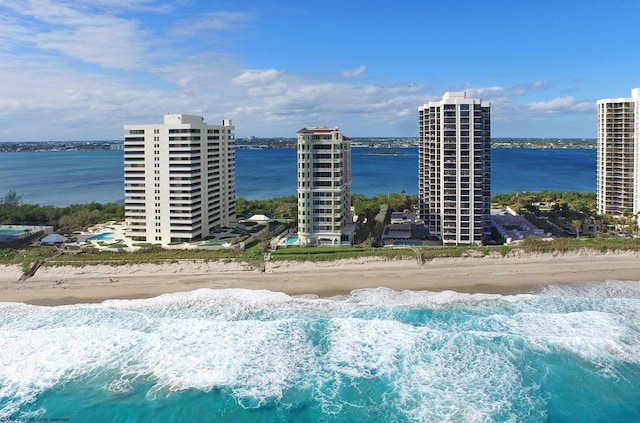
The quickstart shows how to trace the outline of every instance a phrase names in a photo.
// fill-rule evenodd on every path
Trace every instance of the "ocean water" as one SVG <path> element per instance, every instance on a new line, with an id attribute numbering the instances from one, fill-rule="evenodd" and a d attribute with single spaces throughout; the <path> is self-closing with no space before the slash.
<path id="1" fill-rule="evenodd" d="M 122 201 L 124 197 L 123 166 L 123 151 L 61 151 L 57 152 L 34 152 L 0 153 L 0 196 L 4 196 L 10 189 L 16 191 L 25 202 L 59 206 L 96 201 L 102 203 Z M 517 191 L 540 191 L 544 190 L 596 192 L 596 157 L 594 149 L 492 149 L 492 193 L 507 193 Z M 378 149 L 354 148 L 352 154 L 352 192 L 370 196 L 404 191 L 410 195 L 418 192 L 418 148 L 398 149 Z M 295 194 L 297 184 L 296 149 L 271 149 L 259 150 L 237 149 L 236 154 L 236 195 L 250 199 L 265 199 Z M 370 154 L 366 153 L 391 151 L 401 155 Z"/>
<path id="2" fill-rule="evenodd" d="M 539 192 L 544 190 L 590 192 L 596 192 L 597 182 L 597 158 L 595 149 L 538 149 L 522 148 L 512 149 L 496 148 L 491 150 L 492 156 L 492 193 L 506 193 L 527 191 L 532 192 Z"/>
<path id="3" fill-rule="evenodd" d="M 0 153 L 0 197 L 12 190 L 21 195 L 24 202 L 46 205 L 64 206 L 87 203 L 94 201 L 101 203 L 124 201 L 124 160 L 123 151 L 45 151 L 43 152 L 22 152 Z"/>
<path id="4" fill-rule="evenodd" d="M 353 291 L 350 296 L 325 299 L 297 297 L 266 291 L 204 289 L 143 300 L 113 300 L 100 304 L 46 307 L 0 302 L 0 421 L 55 421 L 146 422 L 150 421 L 309 422 L 635 422 L 640 414 L 640 283 L 613 281 L 604 283 L 553 285 L 522 295 L 500 295 L 395 291 L 380 288 Z"/>

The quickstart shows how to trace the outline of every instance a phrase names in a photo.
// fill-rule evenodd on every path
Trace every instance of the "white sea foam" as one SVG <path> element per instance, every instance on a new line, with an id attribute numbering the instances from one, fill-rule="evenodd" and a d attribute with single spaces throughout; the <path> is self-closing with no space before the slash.
<path id="1" fill-rule="evenodd" d="M 102 328 L 80 327 L 56 327 L 33 330 L 0 329 L 0 345 L 6 346 L 0 353 L 2 365 L 0 369 L 0 396 L 4 403 L 0 411 L 0 416 L 5 417 L 14 413 L 21 404 L 32 402 L 40 392 L 70 380 L 98 372 L 108 372 L 125 368 L 129 356 L 135 353 L 136 348 L 141 342 L 141 334 L 128 331 L 107 331 Z"/>
<path id="2" fill-rule="evenodd" d="M 0 303 L 0 345 L 11 347 L 0 349 L 0 417 L 12 416 L 25 403 L 36 401 L 41 392 L 77 379 L 108 391 L 124 393 L 144 385 L 150 401 L 184 390 L 223 390 L 232 394 L 244 408 L 258 407 L 267 403 L 292 401 L 289 390 L 307 390 L 327 413 L 338 412 L 345 407 L 365 407 L 368 394 L 414 421 L 484 421 L 487 415 L 498 415 L 500 421 L 518 421 L 522 413 L 537 413 L 544 408 L 535 386 L 524 382 L 522 371 L 523 357 L 528 351 L 543 356 L 555 352 L 574 356 L 607 377 L 617 377 L 617 363 L 640 364 L 640 333 L 636 319 L 639 293 L 635 285 L 613 283 L 614 288 L 574 286 L 551 287 L 538 294 L 505 296 L 493 295 L 396 291 L 385 289 L 358 290 L 345 299 L 320 299 L 293 297 L 266 291 L 228 290 L 205 290 L 167 295 L 147 300 L 118 300 L 96 305 L 45 307 Z"/>
<path id="3" fill-rule="evenodd" d="M 546 287 L 541 291 L 540 295 L 547 296 L 555 296 L 564 298 L 569 297 L 601 299 L 610 298 L 633 298 L 640 299 L 640 281 L 626 281 L 608 280 L 604 282 L 587 282 L 573 283 L 553 284 Z"/>
<path id="4" fill-rule="evenodd" d="M 169 294 L 150 299 L 140 300 L 114 300 L 103 303 L 105 307 L 142 313 L 153 318 L 190 318 L 223 321 L 244 320 L 259 320 L 297 318 L 302 315 L 306 318 L 323 315 L 328 311 L 348 313 L 355 307 L 344 301 L 334 301 L 325 299 L 298 297 L 292 297 L 282 293 L 263 290 L 231 289 L 217 290 L 207 288 L 188 292 Z"/>
<path id="5" fill-rule="evenodd" d="M 416 345 L 416 350 L 407 355 L 406 372 L 400 372 L 397 388 L 401 394 L 398 403 L 398 408 L 404 411 L 411 421 L 456 421 L 475 422 L 486 421 L 489 415 L 501 414 L 506 417 L 503 421 L 519 421 L 518 413 L 535 413 L 536 407 L 542 408 L 531 394 L 532 388 L 524 385 L 519 369 L 502 351 L 496 350 L 463 333 L 442 333 L 442 342 L 433 344 L 428 337 Z M 419 406 L 428 403 L 429 407 Z"/>
<path id="6" fill-rule="evenodd" d="M 410 290 L 397 291 L 387 288 L 366 288 L 352 291 L 349 301 L 365 305 L 398 305 L 428 307 L 435 308 L 461 302 L 478 302 L 490 300 L 503 300 L 507 297 L 497 294 L 485 294 L 479 293 L 473 294 L 450 291 L 433 292 L 431 291 L 408 291 Z"/>
<path id="7" fill-rule="evenodd" d="M 246 404 L 259 405 L 268 400 L 281 398 L 285 389 L 291 385 L 312 362 L 313 354 L 309 348 L 303 323 L 296 321 L 259 321 L 211 322 L 191 321 L 164 321 L 154 334 L 153 347 L 149 349 L 144 360 L 157 379 L 157 384 L 149 393 L 150 398 L 170 392 L 192 388 L 206 391 L 216 388 L 227 388 Z"/>
<path id="8" fill-rule="evenodd" d="M 640 363 L 640 338 L 638 333 L 631 330 L 624 322 L 622 317 L 609 313 L 590 311 L 557 314 L 539 313 L 533 314 L 523 313 L 510 316 L 501 315 L 492 317 L 487 325 L 498 331 L 493 334 L 514 336 L 524 340 L 527 348 L 542 353 L 562 352 L 571 354 L 579 357 L 586 362 L 593 364 L 605 374 L 610 374 L 616 362 L 623 361 L 636 364 Z M 484 335 L 492 335 L 489 331 Z"/>
<path id="9" fill-rule="evenodd" d="M 446 332 L 388 321 L 353 319 L 333 319 L 327 328 L 329 345 L 327 353 L 323 357 L 323 386 L 328 387 L 320 393 L 328 411 L 334 408 L 340 397 L 339 393 L 354 380 L 367 379 L 386 379 L 398 395 L 388 404 L 383 404 L 402 411 L 410 421 L 445 421 L 449 419 L 464 421 L 484 421 L 488 414 L 504 411 L 508 416 L 514 397 L 521 396 L 523 404 L 536 402 L 531 400 L 515 365 L 502 354 L 476 342 L 474 337 L 452 331 Z M 534 412 L 534 408 L 528 408 L 525 412 Z"/>

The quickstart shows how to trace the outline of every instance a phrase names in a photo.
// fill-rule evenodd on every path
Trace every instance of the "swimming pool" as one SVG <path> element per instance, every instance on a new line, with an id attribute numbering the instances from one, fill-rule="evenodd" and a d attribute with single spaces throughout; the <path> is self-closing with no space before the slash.
<path id="1" fill-rule="evenodd" d="M 299 238 L 296 236 L 294 237 L 287 237 L 286 242 L 287 245 L 293 245 L 297 243 Z"/>
<path id="2" fill-rule="evenodd" d="M 89 241 L 100 241 L 111 240 L 113 237 L 113 232 L 105 232 L 86 239 Z"/>
<path id="3" fill-rule="evenodd" d="M 422 247 L 422 242 L 416 241 L 396 241 L 391 244 L 391 245 L 396 246 L 405 246 Z"/>
<path id="4" fill-rule="evenodd" d="M 21 235 L 25 233 L 25 229 L 23 228 L 0 228 L 0 235 Z"/>

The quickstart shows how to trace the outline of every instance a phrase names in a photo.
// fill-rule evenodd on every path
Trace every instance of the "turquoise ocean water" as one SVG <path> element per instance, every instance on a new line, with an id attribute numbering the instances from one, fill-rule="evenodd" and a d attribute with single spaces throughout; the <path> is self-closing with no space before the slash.
<path id="1" fill-rule="evenodd" d="M 102 203 L 122 201 L 124 197 L 123 164 L 123 151 L 60 151 L 56 152 L 34 152 L 0 153 L 0 196 L 4 196 L 10 189 L 16 191 L 25 202 L 59 206 L 96 201 Z M 596 192 L 596 158 L 594 149 L 492 149 L 492 193 L 505 193 L 519 191 L 540 191 L 544 190 Z M 371 196 L 404 191 L 409 194 L 418 193 L 418 148 L 396 149 L 378 149 L 354 148 L 352 156 L 352 171 L 353 175 L 352 192 Z M 236 188 L 237 196 L 249 199 L 265 199 L 295 194 L 297 184 L 296 149 L 271 149 L 259 150 L 237 149 L 236 154 Z M 371 154 L 369 153 L 394 151 L 400 155 Z"/>
<path id="2" fill-rule="evenodd" d="M 640 283 L 611 281 L 604 283 L 553 285 L 520 295 L 500 295 L 417 292 L 374 289 L 354 291 L 350 296 L 327 299 L 288 296 L 267 291 L 209 290 L 172 294 L 153 299 L 108 301 L 101 304 L 43 307 L 0 302 L 0 421 L 139 422 L 158 421 L 209 422 L 634 422 L 640 415 Z M 28 202 L 59 205 L 122 200 L 122 151 L 93 152 L 0 153 L 0 196 L 13 188 Z M 556 190 L 595 191 L 595 150 L 492 149 L 492 192 Z M 295 150 L 238 150 L 237 155 L 237 195 L 249 198 L 268 198 L 295 193 Z M 361 154 L 354 149 L 352 191 L 372 195 L 389 192 L 417 193 L 417 149 L 407 149 L 399 156 Z"/>
<path id="3" fill-rule="evenodd" d="M 549 286 L 527 294 L 501 295 L 417 292 L 371 289 L 354 291 L 350 296 L 327 299 L 296 297 L 265 291 L 229 290 L 204 290 L 167 295 L 153 299 L 108 301 L 101 304 L 46 307 L 0 302 L 0 421 L 140 422 L 157 421 L 201 422 L 205 421 L 260 422 L 632 422 L 640 417 L 640 286 L 636 283 L 612 281 Z"/>

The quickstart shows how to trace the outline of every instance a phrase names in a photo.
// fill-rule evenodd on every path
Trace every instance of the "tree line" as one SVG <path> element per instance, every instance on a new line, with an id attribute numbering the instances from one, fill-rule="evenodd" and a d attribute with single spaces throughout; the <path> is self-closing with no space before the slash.
<path id="1" fill-rule="evenodd" d="M 558 211 L 572 211 L 595 215 L 597 210 L 596 203 L 596 193 L 592 192 L 578 192 L 576 191 L 562 192 L 550 190 L 544 190 L 540 192 L 516 192 L 505 194 L 494 194 L 491 199 L 492 204 L 497 204 L 503 206 L 509 206 L 517 212 L 523 209 L 542 204 L 550 205 Z"/>
<path id="2" fill-rule="evenodd" d="M 54 230 L 65 233 L 71 233 L 99 223 L 111 220 L 124 220 L 124 205 L 114 203 L 102 204 L 95 202 L 84 204 L 75 204 L 64 207 L 48 206 L 24 203 L 21 196 L 11 189 L 0 202 L 0 224 L 7 225 L 53 226 Z"/>
<path id="3" fill-rule="evenodd" d="M 418 201 L 418 194 L 408 195 L 403 191 L 400 193 L 379 194 L 370 198 L 363 194 L 352 194 L 352 204 L 355 209 L 355 214 L 359 216 L 361 220 L 373 220 L 380 210 L 381 205 L 387 204 L 390 210 L 395 211 L 414 210 Z M 240 218 L 248 218 L 255 214 L 263 214 L 276 219 L 280 218 L 291 219 L 297 219 L 297 196 L 293 195 L 268 199 L 248 200 L 242 197 L 236 198 L 236 215 Z"/>
<path id="4" fill-rule="evenodd" d="M 15 191 L 9 191 L 0 201 L 0 224 L 41 225 L 51 225 L 57 231 L 68 233 L 82 229 L 95 224 L 111 220 L 123 220 L 125 216 L 123 204 L 110 203 L 102 204 L 94 202 L 86 204 L 75 204 L 64 207 L 42 206 L 35 204 L 25 204 Z M 492 205 L 509 206 L 517 212 L 536 210 L 543 204 L 570 219 L 578 219 L 588 215 L 595 215 L 596 207 L 596 193 L 564 192 L 546 190 L 538 193 L 526 192 L 518 192 L 507 194 L 495 194 L 491 199 Z M 363 237 L 379 232 L 392 211 L 412 211 L 418 207 L 418 194 L 407 194 L 403 191 L 399 193 L 380 194 L 370 197 L 356 193 L 352 194 L 352 204 L 358 217 Z M 273 218 L 290 220 L 295 224 L 297 217 L 297 195 L 268 199 L 248 200 L 242 197 L 236 198 L 236 215 L 240 218 L 247 218 L 255 214 L 263 214 Z M 381 222 L 380 213 L 382 205 L 386 205 L 386 216 Z"/>

